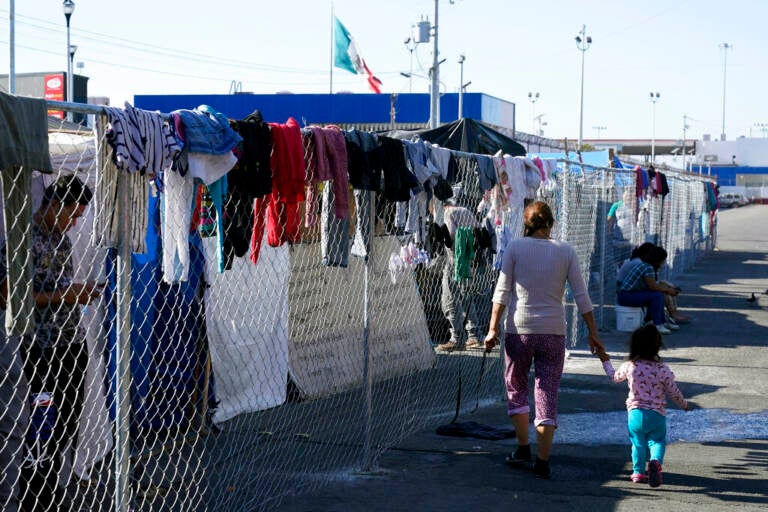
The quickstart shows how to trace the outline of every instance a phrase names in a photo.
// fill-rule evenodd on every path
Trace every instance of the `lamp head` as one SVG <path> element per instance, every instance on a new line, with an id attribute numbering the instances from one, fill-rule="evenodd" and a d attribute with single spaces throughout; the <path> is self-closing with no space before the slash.
<path id="1" fill-rule="evenodd" d="M 75 9 L 75 4 L 73 0 L 64 0 L 63 3 L 63 11 L 66 17 L 68 18 L 71 16 Z"/>
<path id="2" fill-rule="evenodd" d="M 575 40 L 577 44 L 581 43 L 582 41 L 581 37 L 577 35 L 576 37 L 575 35 Z"/>
<path id="3" fill-rule="evenodd" d="M 591 36 L 587 36 L 586 39 L 587 44 L 591 44 L 592 43 L 592 39 Z"/>

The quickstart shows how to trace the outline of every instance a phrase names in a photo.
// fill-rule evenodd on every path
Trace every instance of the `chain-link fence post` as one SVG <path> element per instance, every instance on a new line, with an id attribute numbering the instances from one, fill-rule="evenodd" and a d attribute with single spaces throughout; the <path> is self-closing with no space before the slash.
<path id="1" fill-rule="evenodd" d="M 601 233 L 600 272 L 599 305 L 599 323 L 600 329 L 605 329 L 605 317 L 604 313 L 605 299 L 605 283 L 606 261 L 607 252 L 606 250 L 607 238 L 606 234 L 607 228 L 606 221 L 607 217 L 607 213 L 606 209 L 608 197 L 606 185 L 606 176 L 609 172 L 605 170 L 600 170 L 601 176 L 601 190 L 600 197 L 601 199 L 600 218 L 597 223 L 598 226 L 602 225 Z"/>
<path id="2" fill-rule="evenodd" d="M 363 379 L 364 399 L 363 452 L 362 467 L 363 471 L 370 471 L 372 467 L 372 452 L 371 448 L 372 430 L 372 389 L 373 383 L 372 360 L 372 352 L 370 344 L 370 326 L 371 264 L 375 235 L 375 192 L 371 191 L 362 192 L 370 204 L 369 230 L 370 238 L 364 261 L 364 302 L 363 306 L 364 318 L 363 341 Z"/>
<path id="3" fill-rule="evenodd" d="M 131 262 L 129 201 L 128 182 L 128 174 L 120 173 L 118 179 L 118 198 L 117 206 L 120 211 L 118 216 L 121 220 L 119 226 L 119 242 L 117 258 L 117 288 L 116 292 L 117 306 L 117 326 L 115 391 L 115 458 L 114 462 L 115 474 L 115 484 L 114 503 L 116 512 L 129 512 L 131 500 L 129 484 L 130 462 L 130 385 L 131 381 L 130 366 L 130 342 L 131 320 L 130 310 L 131 300 Z"/>

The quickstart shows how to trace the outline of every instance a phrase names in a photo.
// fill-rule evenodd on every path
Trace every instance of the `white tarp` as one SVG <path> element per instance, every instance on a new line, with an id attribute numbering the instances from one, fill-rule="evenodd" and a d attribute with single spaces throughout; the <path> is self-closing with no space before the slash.
<path id="1" fill-rule="evenodd" d="M 281 405 L 286 399 L 288 371 L 288 279 L 290 271 L 290 260 L 288 244 L 273 249 L 264 240 L 257 265 L 253 265 L 248 257 L 235 258 L 231 269 L 219 274 L 217 259 L 217 239 L 213 237 L 204 239 L 207 287 L 205 297 L 205 313 L 207 334 L 216 386 L 216 398 L 219 402 L 213 416 L 214 423 L 223 422 L 241 413 L 258 411 Z"/>

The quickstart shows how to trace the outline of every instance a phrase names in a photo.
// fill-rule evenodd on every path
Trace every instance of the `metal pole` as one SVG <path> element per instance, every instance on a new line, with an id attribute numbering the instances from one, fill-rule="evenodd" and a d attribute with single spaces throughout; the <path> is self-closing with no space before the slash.
<path id="1" fill-rule="evenodd" d="M 580 103 L 579 132 L 578 145 L 577 149 L 581 151 L 583 143 L 583 116 L 584 94 L 584 67 L 586 47 L 586 40 L 585 25 L 583 25 L 581 33 L 582 37 L 581 41 L 585 46 L 579 46 L 581 53 L 580 91 Z"/>
<path id="2" fill-rule="evenodd" d="M 684 115 L 683 139 L 682 144 L 683 162 L 682 166 L 684 172 L 686 169 L 686 132 L 688 127 L 687 124 L 687 116 L 685 113 Z"/>
<path id="3" fill-rule="evenodd" d="M 439 89 L 438 36 L 438 20 L 439 0 L 435 0 L 435 15 L 433 29 L 433 62 L 431 70 L 430 103 L 430 117 L 429 124 L 430 128 L 436 128 L 439 124 Z"/>
<path id="4" fill-rule="evenodd" d="M 9 93 L 14 95 L 16 91 L 15 82 L 15 0 L 10 0 L 10 8 L 9 21 L 10 25 L 9 38 Z"/>
<path id="5" fill-rule="evenodd" d="M 721 142 L 726 140 L 725 124 L 726 102 L 726 74 L 727 52 L 732 46 L 728 43 L 721 43 L 720 46 L 723 50 L 724 59 L 723 62 L 723 104 L 722 121 Z"/>
<path id="6" fill-rule="evenodd" d="M 651 93 L 652 111 L 652 130 L 651 153 L 651 163 L 655 163 L 655 107 L 658 96 L 654 96 L 654 93 Z"/>
<path id="7" fill-rule="evenodd" d="M 335 20 L 334 7 L 331 1 L 331 15 L 330 54 L 329 79 L 329 93 L 333 95 L 333 76 L 335 44 Z"/>
<path id="8" fill-rule="evenodd" d="M 459 60 L 460 68 L 460 80 L 459 84 L 460 86 L 458 98 L 458 119 L 463 119 L 463 94 L 464 88 L 463 75 L 464 55 L 461 55 Z"/>
<path id="9" fill-rule="evenodd" d="M 67 94 L 66 96 L 69 103 L 73 103 L 73 92 L 72 65 L 72 61 L 70 49 L 70 19 L 71 15 L 66 15 L 67 49 L 66 47 L 67 55 Z M 71 122 L 73 118 L 72 112 L 68 112 L 67 117 Z"/>
<path id="10" fill-rule="evenodd" d="M 605 317 L 604 313 L 605 301 L 605 278 L 606 274 L 607 240 L 607 210 L 607 200 L 606 177 L 607 171 L 601 170 L 601 213 L 601 220 L 603 227 L 601 231 L 601 245 L 600 268 L 600 288 L 599 292 L 600 298 L 600 313 L 599 324 L 601 329 L 605 329 Z"/>
<path id="11" fill-rule="evenodd" d="M 131 382 L 130 363 L 130 335 L 131 271 L 130 226 L 128 182 L 127 174 L 120 174 L 118 178 L 119 197 L 117 206 L 123 214 L 118 216 L 121 220 L 119 226 L 120 234 L 116 268 L 117 272 L 117 314 L 116 323 L 117 333 L 116 354 L 115 352 L 117 371 L 115 377 L 116 392 L 115 397 L 116 402 L 115 435 L 115 460 L 114 464 L 115 478 L 114 511 L 119 512 L 126 512 L 130 509 L 131 499 L 129 482 L 130 464 L 130 386 Z"/>
<path id="12" fill-rule="evenodd" d="M 364 262 L 364 319 L 363 342 L 363 373 L 364 395 L 364 425 L 363 448 L 363 471 L 369 472 L 372 468 L 371 444 L 372 432 L 372 387 L 373 383 L 372 362 L 372 353 L 370 341 L 370 279 L 371 271 L 370 267 L 373 249 L 373 239 L 375 231 L 375 192 L 371 191 L 364 191 L 370 204 L 370 230 L 370 242 Z"/>

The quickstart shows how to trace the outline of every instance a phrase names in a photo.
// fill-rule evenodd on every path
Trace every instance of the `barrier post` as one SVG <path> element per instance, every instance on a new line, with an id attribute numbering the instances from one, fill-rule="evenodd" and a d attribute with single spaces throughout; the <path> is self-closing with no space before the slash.
<path id="1" fill-rule="evenodd" d="M 115 479 L 114 503 L 116 512 L 129 512 L 131 500 L 129 483 L 130 463 L 130 387 L 131 383 L 130 364 L 130 336 L 131 324 L 130 305 L 132 292 L 130 275 L 131 269 L 130 228 L 128 178 L 125 173 L 118 173 L 118 196 L 117 207 L 119 211 L 119 241 L 116 270 L 117 274 L 116 298 L 117 304 L 116 326 L 117 328 L 115 389 L 116 410 L 115 425 L 115 457 L 114 461 Z"/>

